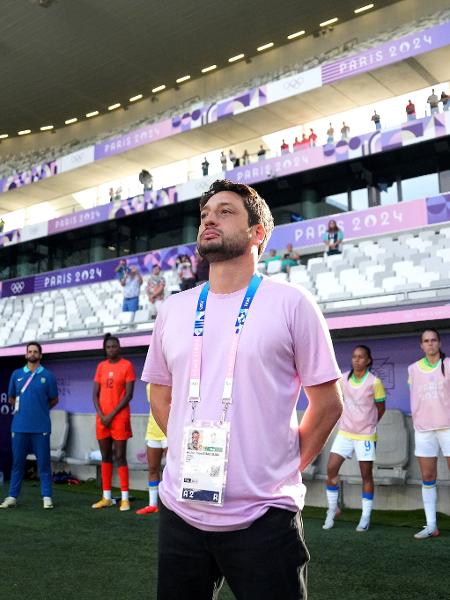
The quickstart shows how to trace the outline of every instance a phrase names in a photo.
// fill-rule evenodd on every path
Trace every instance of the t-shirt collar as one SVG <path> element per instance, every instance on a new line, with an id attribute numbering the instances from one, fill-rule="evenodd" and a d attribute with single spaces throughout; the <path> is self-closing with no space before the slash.
<path id="1" fill-rule="evenodd" d="M 41 365 L 37 368 L 36 373 L 41 373 L 44 369 L 45 368 Z M 24 372 L 27 373 L 31 372 L 27 365 L 23 369 Z"/>

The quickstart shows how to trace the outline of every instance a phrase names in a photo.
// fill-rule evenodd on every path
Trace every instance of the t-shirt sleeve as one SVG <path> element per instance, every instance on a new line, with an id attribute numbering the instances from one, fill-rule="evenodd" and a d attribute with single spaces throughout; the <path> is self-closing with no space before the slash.
<path id="1" fill-rule="evenodd" d="M 292 332 L 296 367 L 303 385 L 310 386 L 337 380 L 342 376 L 336 361 L 334 350 L 326 322 L 317 304 L 309 292 L 304 290 L 294 312 L 293 328 Z"/>
<path id="2" fill-rule="evenodd" d="M 126 383 L 136 381 L 136 376 L 134 368 L 131 362 L 129 362 L 127 366 L 126 374 L 125 375 L 125 379 Z"/>
<path id="3" fill-rule="evenodd" d="M 16 397 L 15 375 L 15 372 L 14 371 L 10 378 L 9 382 L 8 391 L 8 397 Z"/>
<path id="4" fill-rule="evenodd" d="M 97 367 L 94 379 L 94 382 L 101 384 L 102 368 L 102 363 L 99 363 L 99 364 Z"/>
<path id="5" fill-rule="evenodd" d="M 50 373 L 48 377 L 48 394 L 50 399 L 57 398 L 58 396 L 58 391 L 56 379 L 52 373 Z"/>
<path id="6" fill-rule="evenodd" d="M 168 368 L 163 350 L 164 310 L 164 303 L 156 319 L 154 328 L 150 343 L 141 378 L 145 382 L 159 385 L 172 386 L 172 376 Z"/>
<path id="7" fill-rule="evenodd" d="M 383 384 L 381 380 L 377 377 L 376 376 L 374 383 L 374 400 L 376 403 L 383 402 L 386 400 L 386 392 Z"/>

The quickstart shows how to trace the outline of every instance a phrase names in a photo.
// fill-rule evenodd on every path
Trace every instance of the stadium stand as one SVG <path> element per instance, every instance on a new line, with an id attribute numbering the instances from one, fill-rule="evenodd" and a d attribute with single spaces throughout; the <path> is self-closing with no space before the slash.
<path id="1" fill-rule="evenodd" d="M 447 21 L 450 16 L 450 10 L 441 10 L 430 16 L 426 16 L 409 22 L 401 27 L 389 30 L 379 35 L 360 42 L 356 39 L 305 60 L 304 62 L 287 65 L 275 72 L 270 72 L 257 78 L 251 78 L 234 87 L 220 90 L 220 94 L 201 98 L 202 101 L 213 103 L 252 87 L 262 85 L 312 68 L 330 61 L 345 57 L 398 37 Z M 5 177 L 25 171 L 33 166 L 47 163 L 67 154 L 111 138 L 128 133 L 141 126 L 150 124 L 193 110 L 200 98 L 196 98 L 194 105 L 191 100 L 184 104 L 174 105 L 169 109 L 155 114 L 150 118 L 141 118 L 129 124 L 127 128 L 121 127 L 111 129 L 99 135 L 81 140 L 73 139 L 58 148 L 47 147 L 29 152 L 24 152 L 3 156 L 0 168 L 0 177 Z"/>
<path id="2" fill-rule="evenodd" d="M 342 255 L 310 257 L 306 264 L 292 267 L 290 273 L 291 283 L 300 285 L 314 294 L 324 314 L 394 305 L 409 305 L 450 299 L 450 226 L 436 226 L 405 234 L 376 237 L 359 242 L 345 243 Z M 107 331 L 146 331 L 151 327 L 150 306 L 145 294 L 141 292 L 139 309 L 131 325 L 129 313 L 122 313 L 122 292 L 117 280 L 100 283 L 0 299 L 0 316 L 6 322 L 0 333 L 0 346 L 16 345 L 35 338 L 45 341 L 84 336 L 95 336 Z M 178 279 L 175 271 L 165 271 L 166 295 L 179 291 Z M 270 261 L 267 274 L 277 280 L 286 281 L 288 276 L 281 272 L 281 261 Z"/>

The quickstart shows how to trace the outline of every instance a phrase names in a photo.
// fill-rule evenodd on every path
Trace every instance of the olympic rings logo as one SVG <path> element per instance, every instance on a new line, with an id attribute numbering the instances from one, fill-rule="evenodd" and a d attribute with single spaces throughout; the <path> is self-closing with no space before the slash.
<path id="1" fill-rule="evenodd" d="M 286 89 L 298 89 L 302 87 L 304 83 L 304 78 L 300 76 L 293 79 L 289 81 L 284 83 L 283 87 Z"/>
<path id="2" fill-rule="evenodd" d="M 21 294 L 25 287 L 25 282 L 23 281 L 18 281 L 20 282 L 15 282 L 11 284 L 11 290 L 15 296 Z"/>

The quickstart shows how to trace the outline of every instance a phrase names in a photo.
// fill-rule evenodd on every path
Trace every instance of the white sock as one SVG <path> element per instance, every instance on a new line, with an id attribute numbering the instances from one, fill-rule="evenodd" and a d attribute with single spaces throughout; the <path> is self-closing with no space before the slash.
<path id="1" fill-rule="evenodd" d="M 129 492 L 128 490 L 126 491 L 121 491 L 121 499 L 124 500 L 129 500 Z"/>
<path id="2" fill-rule="evenodd" d="M 155 482 L 151 481 L 153 482 L 149 482 L 148 486 L 149 492 L 149 505 L 152 506 L 158 506 L 158 487 L 159 481 Z"/>
<path id="3" fill-rule="evenodd" d="M 426 519 L 428 531 L 434 531 L 436 528 L 436 514 L 437 492 L 435 481 L 430 484 L 432 485 L 422 485 L 422 495 Z"/>
<path id="4" fill-rule="evenodd" d="M 373 506 L 373 499 L 363 498 L 362 499 L 362 518 L 366 520 L 370 520 L 370 518 Z"/>
<path id="5" fill-rule="evenodd" d="M 336 513 L 338 506 L 339 491 L 339 487 L 337 486 L 327 486 L 326 492 L 328 505 L 328 509 L 333 512 Z"/>
<path id="6" fill-rule="evenodd" d="M 111 500 L 112 498 L 112 494 L 111 490 L 103 490 L 103 497 L 107 500 Z"/>

